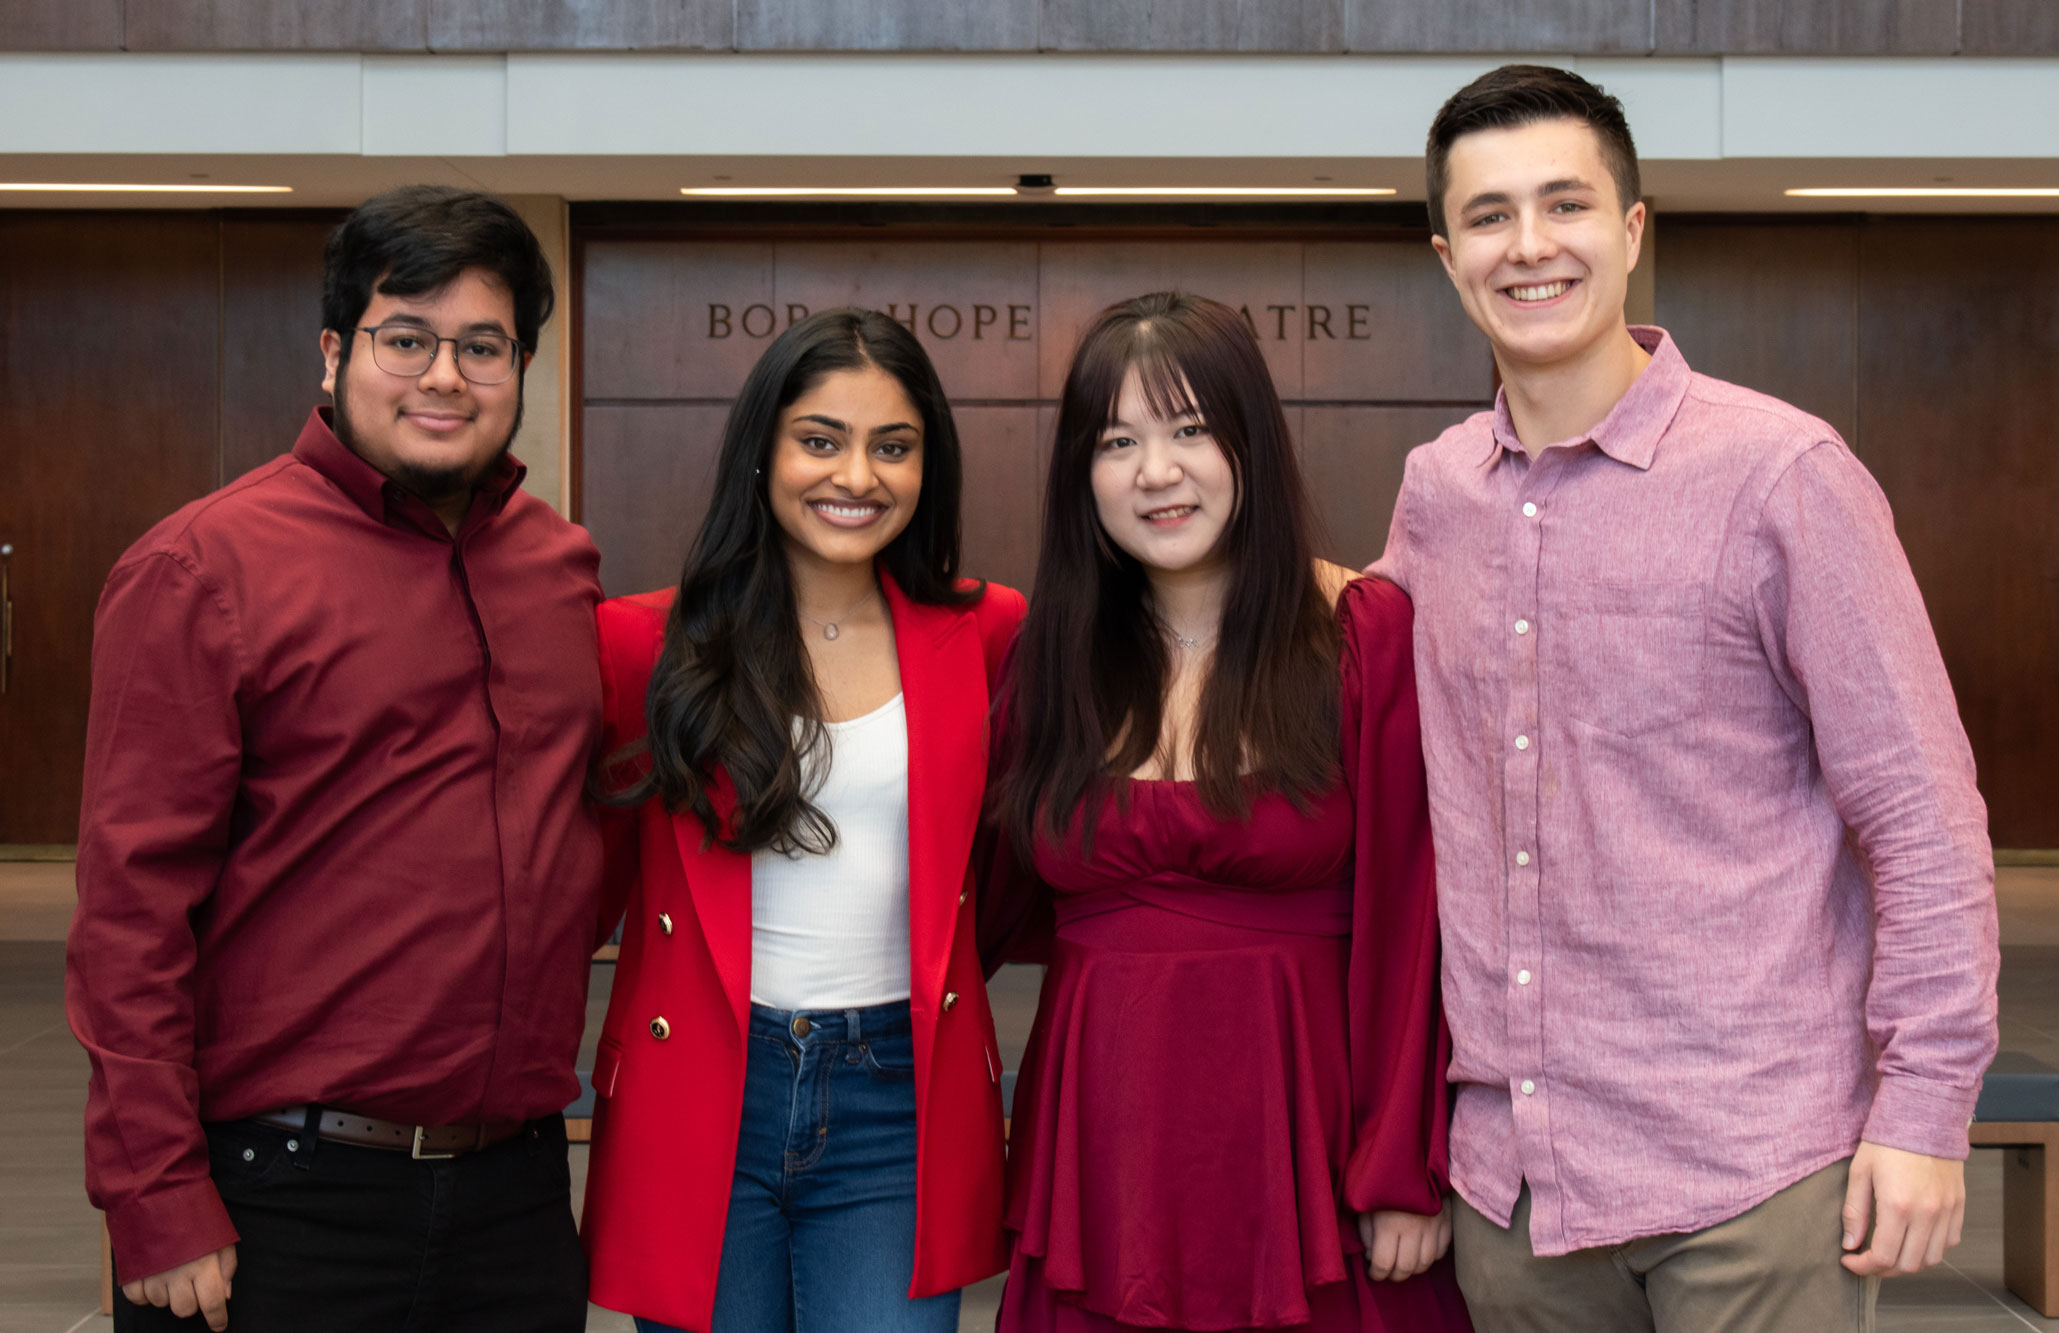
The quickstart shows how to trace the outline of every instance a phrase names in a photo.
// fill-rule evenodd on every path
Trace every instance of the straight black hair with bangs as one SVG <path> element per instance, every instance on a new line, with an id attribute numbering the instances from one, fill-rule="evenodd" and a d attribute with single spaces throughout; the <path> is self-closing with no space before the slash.
<path id="1" fill-rule="evenodd" d="M 1112 783 L 1163 751 L 1164 700 L 1171 668 L 1166 635 L 1143 566 L 1109 539 L 1098 518 L 1090 474 L 1100 440 L 1133 371 L 1154 413 L 1167 420 L 1198 414 L 1232 466 L 1237 504 L 1220 540 L 1231 572 L 1213 663 L 1202 690 L 1192 751 L 1197 787 L 1208 810 L 1226 817 L 1241 817 L 1255 791 L 1280 791 L 1299 804 L 1319 796 L 1338 779 L 1339 639 L 1334 610 L 1315 576 L 1309 503 L 1278 395 L 1254 335 L 1238 312 L 1206 298 L 1166 291 L 1119 303 L 1102 312 L 1077 349 L 1063 391 L 1046 489 L 1039 567 L 1003 701 L 1009 726 L 997 759 L 991 817 L 1026 855 L 1041 827 L 1061 838 L 1082 810 L 1081 839 L 1091 842 L 1095 813 Z"/>
<path id="2" fill-rule="evenodd" d="M 910 600 L 935 605 L 959 605 L 982 596 L 985 586 L 959 582 L 961 454 L 951 410 L 928 356 L 907 327 L 876 311 L 847 308 L 819 312 L 795 323 L 773 341 L 749 374 L 728 416 L 706 517 L 689 551 L 645 702 L 650 766 L 632 783 L 611 792 L 605 779 L 628 765 L 629 754 L 610 756 L 598 784 L 609 803 L 634 804 L 656 794 L 671 811 L 697 815 L 708 838 L 734 851 L 826 852 L 836 843 L 836 828 L 812 801 L 810 755 L 827 756 L 819 692 L 801 636 L 784 536 L 766 495 L 781 413 L 833 372 L 874 367 L 894 377 L 921 415 L 923 472 L 919 502 L 907 528 L 885 547 L 876 561 Z M 718 766 L 730 776 L 738 801 L 726 828 L 713 808 L 709 790 Z"/>

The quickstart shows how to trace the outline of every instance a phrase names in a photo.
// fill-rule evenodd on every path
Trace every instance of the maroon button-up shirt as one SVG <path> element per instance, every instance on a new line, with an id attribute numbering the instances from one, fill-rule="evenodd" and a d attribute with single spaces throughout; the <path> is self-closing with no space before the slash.
<path id="1" fill-rule="evenodd" d="M 1965 1157 L 1968 1120 L 1996 1040 L 1997 928 L 1984 806 L 1939 652 L 1881 491 L 1827 424 L 1768 397 L 1694 373 L 1662 330 L 1635 329 L 1651 363 L 1589 435 L 1526 452 L 1502 403 L 1411 453 L 1381 571 L 1411 593 L 1444 943 L 1444 994 L 1453 1040 L 1452 1183 L 1481 1212 L 1505 1225 L 1524 1180 L 1532 1187 L 1532 1246 L 1543 1255 L 1720 1223 L 1868 1141 L 1929 1155 Z"/>
<path id="2" fill-rule="evenodd" d="M 585 533 L 518 488 L 521 469 L 510 460 L 482 487 L 454 541 L 436 515 L 342 446 L 318 411 L 290 453 L 172 515 L 140 540 L 114 568 L 97 611 L 78 872 L 79 905 L 68 946 L 67 1015 L 92 1060 L 86 1128 L 87 1192 L 107 1216 L 121 1272 L 138 1277 L 165 1270 L 237 1239 L 210 1178 L 203 1124 L 312 1101 L 402 1122 L 434 1124 L 546 1116 L 573 1101 L 600 863 L 599 833 L 579 794 L 599 732 L 601 698 L 594 619 L 598 556 Z"/>

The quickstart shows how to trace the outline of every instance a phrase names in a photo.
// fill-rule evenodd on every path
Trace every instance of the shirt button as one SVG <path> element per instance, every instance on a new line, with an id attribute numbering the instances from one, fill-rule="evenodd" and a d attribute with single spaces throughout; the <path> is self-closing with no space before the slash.
<path id="1" fill-rule="evenodd" d="M 1516 863 L 1520 866 L 1527 866 L 1530 862 L 1531 858 L 1527 851 L 1519 851 L 1515 857 Z"/>
<path id="2" fill-rule="evenodd" d="M 673 921 L 668 913 L 660 913 L 657 918 L 662 935 L 671 936 L 674 930 Z"/>
<path id="3" fill-rule="evenodd" d="M 670 1034 L 669 1023 L 663 1016 L 651 1018 L 648 1026 L 651 1034 L 656 1040 L 663 1041 L 668 1039 Z"/>
<path id="4" fill-rule="evenodd" d="M 812 1030 L 812 1022 L 804 1015 L 797 1015 L 791 1020 L 790 1028 L 794 1036 L 798 1039 L 806 1038 Z"/>
<path id="5" fill-rule="evenodd" d="M 1519 750 L 1528 750 L 1530 742 L 1527 735 L 1518 735 L 1515 739 L 1515 747 Z"/>
<path id="6" fill-rule="evenodd" d="M 1535 1085 L 1532 1080 L 1526 1079 L 1521 1082 L 1520 1087 L 1521 1092 L 1527 1096 L 1534 1094 L 1535 1089 Z"/>
<path id="7" fill-rule="evenodd" d="M 1537 513 L 1537 507 L 1535 503 L 1531 502 L 1525 502 L 1522 507 L 1523 514 L 1527 517 L 1534 517 Z"/>
<path id="8" fill-rule="evenodd" d="M 1528 633 L 1530 627 L 1529 622 L 1525 619 L 1518 619 L 1514 625 L 1515 634 L 1524 635 Z"/>
<path id="9" fill-rule="evenodd" d="M 1526 969 L 1518 970 L 1517 979 L 1519 985 L 1527 986 L 1532 981 L 1532 975 L 1530 971 Z"/>

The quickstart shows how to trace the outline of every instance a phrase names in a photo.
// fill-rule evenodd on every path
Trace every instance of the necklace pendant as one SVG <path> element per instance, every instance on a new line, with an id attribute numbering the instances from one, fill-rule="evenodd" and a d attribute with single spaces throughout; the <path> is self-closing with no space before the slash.
<path id="1" fill-rule="evenodd" d="M 833 623 L 825 623 L 823 627 L 823 637 L 828 640 L 836 640 L 839 636 L 840 632 L 837 624 Z"/>

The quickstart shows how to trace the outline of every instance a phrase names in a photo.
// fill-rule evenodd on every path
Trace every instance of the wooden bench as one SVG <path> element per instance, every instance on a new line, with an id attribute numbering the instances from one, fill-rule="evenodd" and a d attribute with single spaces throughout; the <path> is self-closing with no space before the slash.
<path id="1" fill-rule="evenodd" d="M 2006 1288 L 2045 1317 L 2059 1317 L 2059 1070 L 2027 1056 L 2004 1052 L 1987 1071 L 1969 1137 L 1973 1146 L 2004 1148 L 2004 1275 Z"/>

